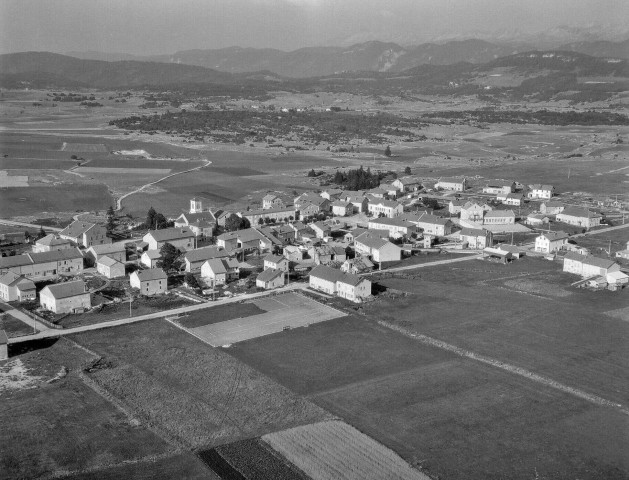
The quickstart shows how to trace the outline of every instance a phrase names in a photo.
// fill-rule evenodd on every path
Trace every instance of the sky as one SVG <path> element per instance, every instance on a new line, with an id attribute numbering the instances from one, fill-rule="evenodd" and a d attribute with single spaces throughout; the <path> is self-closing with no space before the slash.
<path id="1" fill-rule="evenodd" d="M 0 0 L 0 53 L 27 51 L 89 51 L 118 52 L 142 55 L 173 53 L 180 50 L 220 48 L 234 46 L 292 50 L 308 46 L 345 45 L 370 40 L 395 41 L 403 45 L 416 44 L 440 39 L 520 32 L 535 34 L 562 26 L 581 27 L 597 26 L 594 33 L 603 35 L 616 29 L 629 29 L 629 0 Z"/>

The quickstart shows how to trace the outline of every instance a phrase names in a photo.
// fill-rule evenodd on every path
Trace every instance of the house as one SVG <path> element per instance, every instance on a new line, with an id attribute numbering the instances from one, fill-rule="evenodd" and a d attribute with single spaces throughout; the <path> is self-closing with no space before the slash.
<path id="1" fill-rule="evenodd" d="M 237 280 L 240 275 L 240 270 L 238 261 L 231 258 L 214 258 L 206 261 L 201 268 L 201 277 L 210 281 L 215 285 L 222 285 L 232 280 Z"/>
<path id="2" fill-rule="evenodd" d="M 468 186 L 466 177 L 460 180 L 453 178 L 440 178 L 438 182 L 435 185 L 435 189 L 440 189 L 454 191 L 465 191 Z"/>
<path id="3" fill-rule="evenodd" d="M 85 256 L 96 262 L 103 256 L 107 256 L 119 262 L 124 263 L 126 262 L 126 253 L 125 242 L 117 242 L 113 243 L 100 245 L 95 245 L 87 249 Z"/>
<path id="4" fill-rule="evenodd" d="M 629 285 L 629 276 L 623 272 L 619 271 L 614 271 L 607 274 L 606 279 L 608 285 L 619 286 L 624 286 Z"/>
<path id="5" fill-rule="evenodd" d="M 320 196 L 332 202 L 333 201 L 339 198 L 343 191 L 338 189 L 327 189 L 322 192 L 321 192 Z"/>
<path id="6" fill-rule="evenodd" d="M 351 203 L 342 201 L 334 201 L 331 205 L 333 215 L 338 216 L 348 216 L 354 214 L 354 207 Z"/>
<path id="7" fill-rule="evenodd" d="M 22 275 L 17 274 L 13 272 L 8 272 L 0 277 L 0 299 L 6 302 L 17 301 L 21 302 L 35 300 L 36 296 L 36 288 L 34 283 Z"/>
<path id="8" fill-rule="evenodd" d="M 527 194 L 528 198 L 535 199 L 551 199 L 555 192 L 554 186 L 550 185 L 545 185 L 535 184 L 533 185 L 529 185 L 529 191 Z"/>
<path id="9" fill-rule="evenodd" d="M 467 202 L 460 200 L 450 200 L 449 204 L 448 205 L 448 211 L 451 215 L 455 215 L 461 213 L 463 207 Z"/>
<path id="10" fill-rule="evenodd" d="M 459 233 L 460 240 L 464 245 L 467 244 L 467 248 L 481 250 L 493 246 L 493 235 L 490 231 L 483 229 L 463 228 Z"/>
<path id="11" fill-rule="evenodd" d="M 256 286 L 263 289 L 267 290 L 281 287 L 285 285 L 285 272 L 280 270 L 270 269 L 266 269 L 258 275 L 256 279 Z"/>
<path id="12" fill-rule="evenodd" d="M 293 205 L 293 200 L 285 194 L 269 193 L 263 197 L 262 202 L 262 208 L 266 210 L 271 209 L 282 209 Z"/>
<path id="13" fill-rule="evenodd" d="M 83 246 L 87 248 L 93 245 L 99 245 L 112 242 L 111 238 L 106 236 L 107 231 L 104 226 L 78 220 L 73 222 L 59 233 L 60 238 L 74 242 L 75 244 Z"/>
<path id="14" fill-rule="evenodd" d="M 461 207 L 460 212 L 460 216 L 461 220 L 469 220 L 475 222 L 482 221 L 486 213 L 493 210 L 490 206 L 486 204 L 480 205 L 477 203 L 468 201 Z"/>
<path id="15" fill-rule="evenodd" d="M 375 198 L 384 199 L 387 195 L 387 191 L 378 187 L 377 188 L 369 189 L 366 193 L 370 196 Z"/>
<path id="16" fill-rule="evenodd" d="M 289 262 L 300 262 L 304 259 L 304 255 L 305 251 L 304 249 L 297 246 L 292 245 L 288 245 L 283 248 L 283 253 L 284 257 L 286 257 Z"/>
<path id="17" fill-rule="evenodd" d="M 368 272 L 373 270 L 374 264 L 370 261 L 368 257 L 362 256 L 358 256 L 353 259 L 348 259 L 341 265 L 340 270 L 345 273 L 355 274 L 354 275 Z"/>
<path id="18" fill-rule="evenodd" d="M 605 276 L 610 273 L 620 270 L 620 266 L 611 260 L 604 259 L 590 255 L 586 256 L 573 252 L 568 252 L 564 258 L 563 271 L 566 272 L 580 275 L 585 278 L 595 276 Z"/>
<path id="19" fill-rule="evenodd" d="M 265 251 L 269 250 L 275 245 L 281 246 L 281 242 L 277 239 L 267 237 L 260 231 L 254 228 L 249 228 L 230 232 L 225 232 L 217 237 L 217 246 L 225 249 L 229 251 L 236 249 L 253 250 Z"/>
<path id="20" fill-rule="evenodd" d="M 511 252 L 500 248 L 486 247 L 483 251 L 483 258 L 496 259 L 500 260 L 501 262 L 505 264 L 513 260 L 513 256 Z"/>
<path id="21" fill-rule="evenodd" d="M 160 268 L 153 268 L 134 272 L 130 276 L 130 286 L 139 290 L 142 295 L 149 296 L 166 293 L 168 288 L 167 285 L 167 274 Z"/>
<path id="22" fill-rule="evenodd" d="M 161 254 L 159 250 L 149 250 L 142 253 L 140 258 L 140 262 L 144 265 L 149 268 L 157 268 L 157 263 L 161 258 Z"/>
<path id="23" fill-rule="evenodd" d="M 375 216 L 383 215 L 387 217 L 392 218 L 402 213 L 403 211 L 403 205 L 397 201 L 380 199 L 378 200 L 368 202 L 368 211 Z"/>
<path id="24" fill-rule="evenodd" d="M 283 272 L 289 272 L 289 260 L 282 255 L 269 255 L 264 258 L 264 269 L 270 269 L 279 270 Z"/>
<path id="25" fill-rule="evenodd" d="M 502 203 L 502 204 L 514 206 L 521 206 L 524 202 L 524 196 L 519 193 L 509 193 L 507 194 L 501 194 L 497 195 L 496 199 Z"/>
<path id="26" fill-rule="evenodd" d="M 482 189 L 483 193 L 497 195 L 501 194 L 506 195 L 515 191 L 515 182 L 504 184 L 489 184 Z"/>
<path id="27" fill-rule="evenodd" d="M 367 233 L 365 233 L 355 238 L 354 242 L 354 246 L 356 253 L 368 257 L 372 260 L 379 263 L 391 261 L 400 261 L 402 249 L 398 246 L 385 239 L 381 239 L 373 236 Z"/>
<path id="28" fill-rule="evenodd" d="M 83 272 L 84 266 L 84 261 L 82 253 L 77 247 L 71 249 L 55 250 L 46 252 L 32 253 L 0 258 L 0 275 L 4 274 L 10 271 L 27 277 L 33 280 L 41 280 L 55 277 L 62 274 L 66 274 L 71 275 Z"/>
<path id="29" fill-rule="evenodd" d="M 602 216 L 586 208 L 574 207 L 567 207 L 560 213 L 556 215 L 556 221 L 575 226 L 583 227 L 587 229 L 599 226 L 601 222 Z"/>
<path id="30" fill-rule="evenodd" d="M 39 295 L 41 307 L 52 312 L 57 314 L 72 313 L 81 313 L 91 307 L 91 295 L 88 290 L 87 286 L 83 280 L 78 280 L 49 285 L 42 289 Z"/>
<path id="31" fill-rule="evenodd" d="M 535 251 L 542 253 L 551 253 L 563 249 L 568 242 L 569 236 L 567 233 L 560 231 L 556 232 L 551 232 L 543 233 L 535 238 Z"/>
<path id="32" fill-rule="evenodd" d="M 186 227 L 180 228 L 169 228 L 151 231 L 143 236 L 143 241 L 148 243 L 148 250 L 160 250 L 164 244 L 168 243 L 175 247 L 177 250 L 184 251 L 193 249 L 195 245 L 195 235 L 190 229 Z"/>
<path id="33" fill-rule="evenodd" d="M 204 212 L 190 213 L 182 213 L 174 222 L 175 228 L 181 228 L 186 227 L 191 230 L 196 237 L 209 237 L 213 236 L 217 223 L 215 216 L 209 211 Z"/>
<path id="34" fill-rule="evenodd" d="M 388 231 L 388 237 L 395 238 L 408 237 L 417 230 L 416 225 L 407 220 L 399 218 L 386 218 L 381 218 L 370 219 L 368 225 L 369 229 Z"/>
<path id="35" fill-rule="evenodd" d="M 107 278 L 116 278 L 125 276 L 125 265 L 119 261 L 111 257 L 105 255 L 100 257 L 97 262 L 96 266 L 98 273 L 99 273 Z"/>
<path id="36" fill-rule="evenodd" d="M 416 177 L 410 176 L 400 177 L 396 179 L 390 184 L 395 187 L 402 192 L 413 192 L 418 191 L 422 189 L 422 184 L 420 179 Z"/>
<path id="37" fill-rule="evenodd" d="M 330 236 L 331 232 L 331 227 L 327 224 L 323 222 L 317 222 L 310 225 L 310 226 L 313 230 L 315 233 L 317 238 L 324 238 Z"/>
<path id="38" fill-rule="evenodd" d="M 310 272 L 309 281 L 309 286 L 314 289 L 333 295 L 338 295 L 338 296 L 358 303 L 371 295 L 371 282 L 365 278 L 350 274 L 344 273 L 339 270 L 323 265 L 319 265 Z"/>
<path id="39" fill-rule="evenodd" d="M 270 226 L 260 227 L 259 230 L 263 235 L 269 238 L 273 237 L 283 244 L 292 243 L 296 238 L 296 230 L 289 225 L 285 224 L 279 224 Z"/>
<path id="40" fill-rule="evenodd" d="M 558 201 L 551 200 L 540 205 L 540 212 L 547 215 L 555 215 L 562 212 L 565 208 L 564 204 Z"/>
<path id="41" fill-rule="evenodd" d="M 68 249 L 73 247 L 72 241 L 66 239 L 62 239 L 53 234 L 49 234 L 44 237 L 38 239 L 32 247 L 32 251 L 35 253 L 47 252 L 50 251 Z"/>
<path id="42" fill-rule="evenodd" d="M 615 254 L 616 258 L 620 258 L 629 260 L 629 248 L 624 250 L 618 251 Z"/>
<path id="43" fill-rule="evenodd" d="M 426 234 L 438 236 L 444 236 L 452 233 L 452 227 L 453 223 L 449 219 L 443 218 L 428 214 L 418 216 L 416 220 L 411 220 L 411 223 L 413 223 Z"/>
<path id="44" fill-rule="evenodd" d="M 389 184 L 384 183 L 380 184 L 379 189 L 383 190 L 388 198 L 392 199 L 396 199 L 400 193 L 400 189 L 394 185 L 390 184 Z M 421 188 L 421 185 L 418 187 Z"/>
<path id="45" fill-rule="evenodd" d="M 354 208 L 354 212 L 360 213 L 364 213 L 368 211 L 368 207 L 369 203 L 367 197 L 361 194 L 355 194 L 355 192 L 351 192 L 351 194 L 345 195 L 340 195 L 342 196 L 338 199 L 352 204 Z"/>
<path id="46" fill-rule="evenodd" d="M 213 258 L 222 258 L 230 256 L 229 252 L 222 248 L 214 246 L 200 248 L 187 251 L 184 256 L 185 270 L 187 272 L 198 272 L 206 261 Z"/>
<path id="47" fill-rule="evenodd" d="M 317 216 L 321 211 L 320 207 L 317 205 L 309 202 L 301 203 L 300 212 L 300 218 L 305 219 L 311 218 Z"/>
<path id="48" fill-rule="evenodd" d="M 267 218 L 271 221 L 280 221 L 297 219 L 298 215 L 295 206 L 286 206 L 288 207 L 265 209 L 260 209 L 247 211 L 239 214 L 239 216 L 248 220 L 251 226 L 261 225 L 260 220 L 264 222 Z"/>
<path id="49" fill-rule="evenodd" d="M 493 210 L 486 213 L 482 222 L 487 225 L 504 225 L 515 224 L 515 213 L 511 210 Z"/>
<path id="50" fill-rule="evenodd" d="M 549 217 L 544 215 L 545 214 L 537 213 L 532 213 L 528 215 L 525 221 L 526 224 L 533 226 L 539 226 L 550 223 L 549 222 Z"/>

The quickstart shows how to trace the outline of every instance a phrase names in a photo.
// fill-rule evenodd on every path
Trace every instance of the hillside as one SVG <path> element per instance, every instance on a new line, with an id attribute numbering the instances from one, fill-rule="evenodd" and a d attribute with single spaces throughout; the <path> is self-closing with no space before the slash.
<path id="1" fill-rule="evenodd" d="M 571 51 L 598 57 L 612 57 L 625 59 L 629 59 L 629 39 L 620 42 L 602 41 L 588 41 L 569 43 L 558 47 L 558 50 Z"/>

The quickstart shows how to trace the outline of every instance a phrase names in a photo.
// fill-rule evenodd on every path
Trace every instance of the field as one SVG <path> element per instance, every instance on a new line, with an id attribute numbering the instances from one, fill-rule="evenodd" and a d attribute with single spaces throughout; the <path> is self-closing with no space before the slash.
<path id="1" fill-rule="evenodd" d="M 244 311 L 243 316 L 219 322 L 214 321 L 213 309 L 208 309 L 201 312 L 197 312 L 194 319 L 187 320 L 187 324 L 199 325 L 201 321 L 197 320 L 200 316 L 207 316 L 208 324 L 186 328 L 192 334 L 215 347 L 231 344 L 270 334 L 281 332 L 285 329 L 306 327 L 315 323 L 334 319 L 344 316 L 344 313 L 295 293 L 288 293 L 282 295 L 252 300 L 251 303 L 259 309 L 261 313 L 256 313 L 252 311 Z"/>
<path id="2" fill-rule="evenodd" d="M 573 276 L 560 274 L 558 265 L 545 260 L 524 259 L 508 266 L 480 261 L 423 269 L 416 278 L 389 278 L 380 282 L 386 286 L 410 294 L 379 300 L 365 308 L 366 317 L 350 317 L 236 344 L 229 352 L 333 413 L 391 449 L 434 478 L 463 479 L 516 479 L 627 478 L 629 472 L 627 457 L 629 419 L 619 408 L 601 405 L 520 374 L 460 356 L 440 347 L 400 334 L 376 322 L 385 320 L 391 324 L 536 373 L 566 386 L 625 406 L 629 399 L 626 348 L 629 337 L 629 324 L 604 314 L 629 305 L 625 292 L 589 292 L 569 289 Z"/>
<path id="3" fill-rule="evenodd" d="M 340 421 L 329 421 L 294 428 L 265 435 L 261 438 L 314 480 L 336 479 L 341 480 L 377 480 L 385 478 L 392 480 L 428 480 L 428 477 L 413 469 L 392 451 L 350 426 Z"/>
<path id="4" fill-rule="evenodd" d="M 264 313 L 266 312 L 252 302 L 244 303 L 232 303 L 213 307 L 209 309 L 205 309 L 201 311 L 192 312 L 185 317 L 178 319 L 177 323 L 189 329 L 240 318 L 244 318 Z"/>

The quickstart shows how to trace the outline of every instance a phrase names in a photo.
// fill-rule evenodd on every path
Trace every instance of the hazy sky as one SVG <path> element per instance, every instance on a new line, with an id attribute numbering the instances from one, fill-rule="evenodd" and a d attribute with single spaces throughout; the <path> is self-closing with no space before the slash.
<path id="1" fill-rule="evenodd" d="M 559 26 L 585 26 L 595 24 L 621 28 L 629 22 L 629 0 L 0 0 L 0 49 L 2 53 L 35 50 L 60 52 L 94 50 L 143 54 L 173 53 L 179 50 L 198 48 L 218 48 L 236 45 L 246 47 L 268 47 L 290 50 L 306 46 L 347 44 L 372 39 L 390 40 L 402 43 L 419 43 L 446 36 L 465 35 L 476 32 L 501 32 L 505 31 L 540 32 Z"/>

